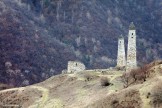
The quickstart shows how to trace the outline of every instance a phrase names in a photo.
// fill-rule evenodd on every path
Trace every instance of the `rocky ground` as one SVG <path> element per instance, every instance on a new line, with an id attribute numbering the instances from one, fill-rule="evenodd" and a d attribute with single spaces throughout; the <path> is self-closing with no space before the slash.
<path id="1" fill-rule="evenodd" d="M 155 107 L 159 108 L 162 107 L 161 104 L 157 103 L 161 100 L 155 100 L 157 94 L 159 95 L 162 92 L 158 92 L 155 88 L 159 88 L 162 81 L 162 66 L 161 62 L 154 62 L 149 65 L 149 72 L 150 77 L 146 79 L 147 80 L 142 82 L 140 81 L 132 84 L 127 87 L 124 87 L 125 84 L 121 77 L 123 73 L 119 71 L 115 73 L 107 72 L 102 73 L 100 72 L 83 72 L 75 74 L 65 74 L 54 76 L 47 80 L 43 82 L 33 85 L 25 87 L 9 89 L 4 90 L 0 91 L 0 106 L 6 108 L 6 107 L 23 108 L 151 108 Z M 106 77 L 107 77 L 110 83 L 107 85 L 102 85 L 101 80 Z M 154 95 L 156 93 L 158 93 Z"/>

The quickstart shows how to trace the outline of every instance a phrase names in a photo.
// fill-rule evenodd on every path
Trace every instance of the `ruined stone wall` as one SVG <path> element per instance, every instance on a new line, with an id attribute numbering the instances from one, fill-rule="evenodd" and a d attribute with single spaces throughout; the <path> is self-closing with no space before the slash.
<path id="1" fill-rule="evenodd" d="M 67 73 L 73 73 L 82 71 L 86 69 L 85 65 L 83 63 L 76 61 L 70 61 L 68 62 Z"/>
<path id="2" fill-rule="evenodd" d="M 126 64 L 125 49 L 124 44 L 124 38 L 122 37 L 118 39 L 118 50 L 117 63 L 117 67 L 124 67 Z"/>
<path id="3" fill-rule="evenodd" d="M 127 57 L 127 63 L 126 70 L 129 71 L 132 69 L 137 67 L 136 51 L 136 30 L 135 29 L 133 30 L 129 30 L 128 38 L 128 42 Z"/>

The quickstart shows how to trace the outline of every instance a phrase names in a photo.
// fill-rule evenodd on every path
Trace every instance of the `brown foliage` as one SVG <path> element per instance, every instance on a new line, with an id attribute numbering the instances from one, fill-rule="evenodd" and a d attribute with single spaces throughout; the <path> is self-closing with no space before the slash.
<path id="1" fill-rule="evenodd" d="M 127 88 L 129 85 L 129 75 L 130 77 L 129 73 L 123 73 L 122 77 L 120 78 L 123 80 L 121 80 L 124 84 L 124 88 Z"/>
<path id="2" fill-rule="evenodd" d="M 122 83 L 123 81 L 124 85 L 125 88 L 132 84 L 137 83 L 144 83 L 142 82 L 146 81 L 147 77 L 148 79 L 150 75 L 149 69 L 150 69 L 149 65 L 146 65 L 140 68 L 134 69 L 133 69 L 129 72 L 123 74 L 121 78 L 122 78 Z"/>

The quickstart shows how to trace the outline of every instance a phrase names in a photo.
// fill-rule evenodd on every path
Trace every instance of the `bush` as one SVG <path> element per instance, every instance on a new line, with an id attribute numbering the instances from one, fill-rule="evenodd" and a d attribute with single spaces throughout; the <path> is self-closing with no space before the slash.
<path id="1" fill-rule="evenodd" d="M 89 81 L 93 79 L 93 75 L 89 73 L 85 73 L 84 75 L 85 81 Z"/>
<path id="2" fill-rule="evenodd" d="M 146 76 L 141 68 L 139 68 L 137 69 L 131 70 L 130 75 L 130 76 L 132 79 L 132 81 L 133 79 L 135 83 L 136 82 L 140 80 L 141 80 L 145 81 L 146 79 L 146 77 L 144 76 Z"/>
<path id="3" fill-rule="evenodd" d="M 107 77 L 102 77 L 100 80 L 101 86 L 109 86 L 111 84 L 110 81 Z"/>
<path id="4" fill-rule="evenodd" d="M 131 76 L 134 80 L 134 82 L 140 81 L 141 82 L 147 81 L 146 80 L 147 77 L 148 79 L 150 74 L 149 71 L 149 67 L 146 65 L 140 68 L 136 69 L 135 69 L 130 72 L 130 78 Z"/>
<path id="5" fill-rule="evenodd" d="M 122 77 L 121 75 L 121 80 L 124 84 L 124 88 L 127 88 L 129 85 L 129 80 L 130 76 L 129 73 L 123 73 Z"/>
<path id="6" fill-rule="evenodd" d="M 129 72 L 123 73 L 122 78 L 121 76 L 121 80 L 124 84 L 124 88 L 126 88 L 132 84 L 137 83 L 142 83 L 147 80 L 145 79 L 150 77 L 149 68 L 150 70 L 149 66 L 146 65 L 142 67 L 141 68 L 133 69 Z"/>

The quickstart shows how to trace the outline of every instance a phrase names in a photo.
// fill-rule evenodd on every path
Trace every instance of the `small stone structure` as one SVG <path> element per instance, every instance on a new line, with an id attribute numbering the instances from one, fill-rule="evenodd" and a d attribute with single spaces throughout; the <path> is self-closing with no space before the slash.
<path id="1" fill-rule="evenodd" d="M 68 62 L 67 73 L 73 73 L 82 71 L 86 69 L 85 65 L 83 63 L 76 61 L 70 61 Z"/>
<path id="2" fill-rule="evenodd" d="M 132 23 L 134 22 L 132 22 L 129 27 L 128 40 L 127 56 L 127 59 L 126 70 L 129 71 L 132 69 L 137 67 L 137 63 L 136 52 L 136 32 L 135 25 Z"/>
<path id="3" fill-rule="evenodd" d="M 126 65 L 126 61 L 125 50 L 124 41 L 124 37 L 121 35 L 118 40 L 118 49 L 117 62 L 117 67 L 125 67 Z"/>

